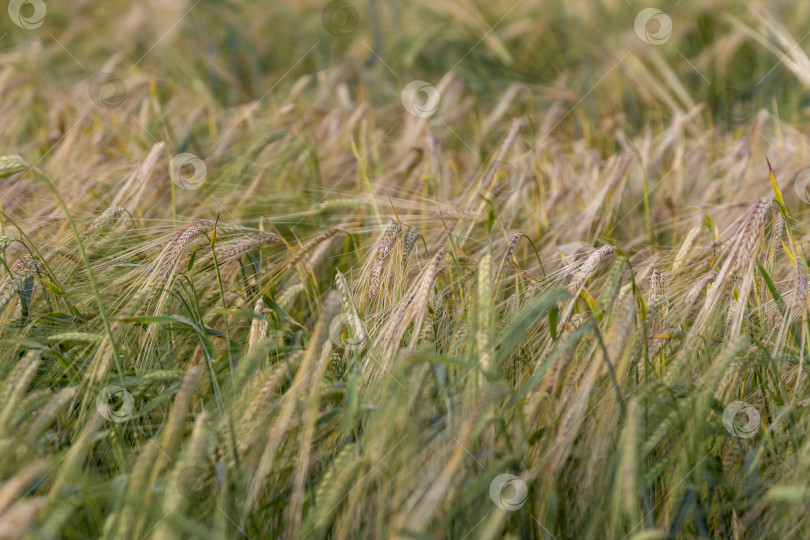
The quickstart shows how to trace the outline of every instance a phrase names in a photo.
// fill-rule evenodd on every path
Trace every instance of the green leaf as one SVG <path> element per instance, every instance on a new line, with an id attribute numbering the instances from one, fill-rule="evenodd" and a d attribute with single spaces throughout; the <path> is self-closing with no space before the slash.
<path id="1" fill-rule="evenodd" d="M 681 532 L 695 512 L 698 499 L 698 491 L 693 487 L 688 485 L 678 505 L 674 516 L 671 520 L 668 536 L 674 538 Z"/>
<path id="2" fill-rule="evenodd" d="M 217 225 L 220 217 L 220 213 L 218 212 L 212 231 L 210 240 L 210 244 L 212 249 L 213 250 L 216 244 Z"/>
<path id="3" fill-rule="evenodd" d="M 217 315 L 231 317 L 236 317 L 246 319 L 257 319 L 264 320 L 268 317 L 263 314 L 258 314 L 251 310 L 242 310 L 217 307 L 211 309 L 206 313 Z"/>
<path id="4" fill-rule="evenodd" d="M 128 316 L 120 317 L 118 320 L 122 322 L 145 323 L 165 324 L 174 323 L 178 323 L 187 325 L 199 330 L 199 329 L 195 323 L 188 319 L 183 317 L 166 315 L 162 316 L 154 315 L 152 316 Z"/>
<path id="5" fill-rule="evenodd" d="M 60 311 L 54 311 L 33 319 L 36 322 L 41 322 L 61 324 L 68 324 L 76 322 L 84 322 L 85 319 Z"/>
<path id="6" fill-rule="evenodd" d="M 344 408 L 344 415 L 340 427 L 341 439 L 345 439 L 350 436 L 359 408 L 360 399 L 359 396 L 359 390 L 362 374 L 359 370 L 355 370 L 351 375 L 347 383 L 347 389 Z"/>
<path id="7" fill-rule="evenodd" d="M 218 337 L 223 338 L 227 337 L 225 333 L 219 330 L 210 327 L 206 327 L 204 328 L 206 336 L 207 335 L 209 335 Z"/>
<path id="8" fill-rule="evenodd" d="M 785 305 L 784 301 L 781 296 L 776 289 L 773 281 L 768 273 L 757 259 L 756 263 L 760 273 L 765 281 L 766 285 L 772 296 L 781 314 L 784 314 L 785 310 Z"/>
<path id="9" fill-rule="evenodd" d="M 769 161 L 766 156 L 766 161 L 768 165 L 769 171 L 769 175 L 773 190 L 775 194 L 777 202 L 779 203 L 781 214 L 782 212 L 783 217 L 786 217 L 786 209 L 781 191 L 779 187 L 774 173 L 771 165 Z"/>
<path id="10" fill-rule="evenodd" d="M 803 503 L 810 500 L 810 490 L 804 485 L 776 485 L 769 488 L 765 495 L 765 500 L 772 503 Z"/>
<path id="11" fill-rule="evenodd" d="M 43 279 L 36 275 L 33 276 L 48 290 L 55 296 L 63 296 L 64 292 L 61 288 L 54 284 L 48 281 Z"/>
<path id="12" fill-rule="evenodd" d="M 212 360 L 216 359 L 216 349 L 213 344 L 206 336 L 208 329 L 204 330 L 192 321 L 186 318 L 177 316 L 166 315 L 162 316 L 135 316 L 121 317 L 117 320 L 123 322 L 164 324 L 170 324 L 174 323 L 187 326 L 194 330 L 198 337 L 209 359 Z"/>
<path id="13" fill-rule="evenodd" d="M 195 243 L 194 248 L 190 256 L 186 271 L 189 272 L 193 267 L 196 258 L 197 248 L 197 243 Z"/>
<path id="14" fill-rule="evenodd" d="M 6 343 L 13 344 L 21 346 L 25 348 L 34 349 L 47 349 L 48 346 L 38 342 L 26 339 L 14 338 L 6 339 L 0 340 L 0 343 Z"/>
<path id="15" fill-rule="evenodd" d="M 531 376 L 521 387 L 516 395 L 519 398 L 525 396 L 537 383 L 546 373 L 550 366 L 554 364 L 558 357 L 570 347 L 574 345 L 579 341 L 580 337 L 593 330 L 593 328 L 586 324 L 575 331 L 568 335 L 567 339 L 558 347 L 554 349 L 554 351 L 536 371 Z"/>
<path id="16" fill-rule="evenodd" d="M 552 337 L 555 341 L 557 338 L 557 328 L 559 313 L 559 308 L 556 304 L 549 310 L 548 319 L 549 329 Z"/>
<path id="17" fill-rule="evenodd" d="M 69 332 L 65 333 L 55 334 L 45 338 L 50 342 L 60 342 L 65 341 L 77 343 L 87 343 L 92 344 L 99 343 L 103 340 L 103 336 L 95 334 L 80 332 Z"/>
<path id="18" fill-rule="evenodd" d="M 500 335 L 497 341 L 497 365 L 501 365 L 511 357 L 532 326 L 545 317 L 548 311 L 558 303 L 571 296 L 567 289 L 555 288 L 546 292 L 541 296 L 532 300 L 527 307 L 520 311 L 510 322 Z"/>
<path id="19" fill-rule="evenodd" d="M 305 327 L 296 321 L 292 318 L 271 298 L 265 296 L 265 305 L 271 310 L 275 312 L 280 319 L 286 320 L 292 323 L 300 328 L 305 329 Z"/>
<path id="20" fill-rule="evenodd" d="M 25 278 L 22 286 L 18 291 L 18 295 L 20 300 L 21 310 L 21 318 L 24 320 L 28 320 L 29 316 L 29 309 L 34 290 L 34 273 Z"/>

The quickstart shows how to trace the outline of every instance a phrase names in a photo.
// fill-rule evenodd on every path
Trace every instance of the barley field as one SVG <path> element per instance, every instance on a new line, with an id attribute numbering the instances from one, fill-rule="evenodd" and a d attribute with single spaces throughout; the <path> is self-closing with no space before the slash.
<path id="1" fill-rule="evenodd" d="M 39 539 L 409 539 L 810 539 L 810 327 L 806 249 L 810 234 L 810 3 L 797 1 L 473 0 L 137 0 L 126 2 L 11 0 L 0 14 L 0 538 Z"/>

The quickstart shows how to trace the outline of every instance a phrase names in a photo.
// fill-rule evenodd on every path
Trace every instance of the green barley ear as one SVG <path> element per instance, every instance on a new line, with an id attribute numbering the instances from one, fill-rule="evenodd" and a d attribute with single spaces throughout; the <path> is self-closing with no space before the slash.
<path id="1" fill-rule="evenodd" d="M 514 233 L 499 264 L 498 269 L 493 281 L 493 285 L 497 291 L 500 287 L 501 275 L 505 268 L 507 268 L 511 262 L 518 243 L 523 236 L 523 233 Z"/>
<path id="2" fill-rule="evenodd" d="M 672 264 L 672 272 L 673 274 L 679 270 L 684 264 L 694 243 L 697 239 L 703 229 L 703 226 L 698 225 L 689 230 Z"/>
<path id="3" fill-rule="evenodd" d="M 250 331 L 248 339 L 247 348 L 248 352 L 256 346 L 262 340 L 267 339 L 269 332 L 269 321 L 267 317 L 264 313 L 264 304 L 261 298 L 256 303 L 253 312 L 255 316 L 251 321 Z"/>
<path id="4" fill-rule="evenodd" d="M 108 223 L 126 211 L 125 209 L 116 206 L 112 206 L 108 208 L 100 215 L 91 222 L 85 229 L 84 233 L 90 236 L 98 231 Z"/>
<path id="5" fill-rule="evenodd" d="M 276 419 L 263 436 L 264 444 L 255 472 L 250 481 L 240 520 L 240 527 L 244 527 L 253 509 L 260 499 L 265 481 L 273 468 L 277 452 L 286 436 L 300 395 L 305 391 L 312 392 L 317 379 L 313 381 L 312 376 L 317 377 L 325 367 L 331 350 L 330 343 L 329 328 L 332 320 L 338 311 L 339 301 L 334 294 L 330 294 L 323 306 L 323 310 L 316 324 L 312 338 L 303 354 L 300 366 L 296 370 L 294 378 L 280 405 Z"/>
<path id="6" fill-rule="evenodd" d="M 386 258 L 393 248 L 398 236 L 402 229 L 401 224 L 393 222 L 389 224 L 383 232 L 374 248 L 374 256 L 371 268 L 368 294 L 369 298 L 375 298 L 379 293 L 380 289 L 383 284 L 383 277 L 385 262 Z"/>
<path id="7" fill-rule="evenodd" d="M 810 19 L 806 2 L 687 2 L 647 9 L 635 2 L 577 2 L 575 11 L 561 1 L 420 2 L 417 9 L 398 9 L 398 2 L 278 1 L 280 17 L 269 17 L 261 2 L 231 2 L 212 10 L 186 0 L 142 2 L 123 13 L 113 3 L 12 0 L 0 75 L 0 231 L 0 538 L 206 539 L 541 538 L 792 538 L 810 529 L 810 382 L 810 294 L 806 269 L 810 219 L 810 56 L 803 37 Z"/>
<path id="8" fill-rule="evenodd" d="M 342 313 L 348 320 L 353 337 L 361 344 L 366 342 L 368 338 L 367 331 L 353 298 L 349 284 L 344 275 L 340 271 L 336 271 L 335 284 L 340 294 L 340 298 Z"/>
<path id="9" fill-rule="evenodd" d="M 13 509 L 18 498 L 26 494 L 28 485 L 34 480 L 49 471 L 49 466 L 47 462 L 43 460 L 37 460 L 32 462 L 11 478 L 5 481 L 0 491 L 0 518 L 0 523 L 4 523 L 5 519 L 9 519 L 8 515 Z M 38 500 L 44 504 L 44 497 Z M 0 536 L 5 538 L 10 536 Z"/>
<path id="10" fill-rule="evenodd" d="M 57 538 L 65 525 L 75 514 L 80 507 L 80 501 L 68 499 L 59 499 L 55 502 L 51 503 L 46 507 L 44 512 L 45 516 L 44 520 L 40 526 L 43 532 Z"/>
<path id="11" fill-rule="evenodd" d="M 0 517 L 0 537 L 5 538 L 23 538 L 30 530 L 37 515 L 40 514 L 46 503 L 45 497 L 33 497 L 20 500 L 17 504 Z"/>
<path id="12" fill-rule="evenodd" d="M 490 348 L 490 336 L 492 320 L 492 258 L 489 250 L 481 259 L 478 266 L 478 283 L 477 294 L 476 349 L 477 360 L 484 373 L 488 373 L 492 367 L 492 354 Z"/>
<path id="13" fill-rule="evenodd" d="M 332 527 L 335 514 L 339 512 L 346 495 L 353 485 L 364 460 L 354 444 L 347 444 L 334 459 L 330 467 L 320 480 L 315 496 L 314 505 L 306 514 L 301 529 L 301 537 L 325 538 L 327 533 Z"/>
<path id="14" fill-rule="evenodd" d="M 314 248 L 323 242 L 335 236 L 339 231 L 335 228 L 330 228 L 315 236 L 305 243 L 298 250 L 290 248 L 292 252 L 285 261 L 284 265 L 280 266 L 279 272 L 282 273 L 293 267 L 308 253 Z"/>
<path id="15" fill-rule="evenodd" d="M 81 476 L 80 472 L 83 464 L 87 457 L 93 446 L 96 435 L 103 425 L 104 419 L 100 414 L 92 416 L 92 417 L 72 446 L 66 456 L 63 463 L 59 468 L 50 490 L 49 504 L 58 506 L 57 502 L 57 498 L 61 496 L 60 491 L 70 482 Z"/>
<path id="16" fill-rule="evenodd" d="M 79 392 L 79 387 L 65 387 L 52 396 L 45 405 L 40 408 L 35 417 L 22 437 L 22 441 L 33 446 L 57 418 L 64 413 L 67 406 Z"/>
<path id="17" fill-rule="evenodd" d="M 277 302 L 282 309 L 289 310 L 292 306 L 295 299 L 300 293 L 304 291 L 306 287 L 303 283 L 297 283 L 285 289 L 283 293 L 279 296 Z"/>
<path id="18" fill-rule="evenodd" d="M 604 283 L 597 299 L 597 304 L 603 311 L 608 322 L 617 315 L 617 306 L 619 297 L 625 289 L 626 284 L 623 285 L 625 274 L 628 270 L 628 266 L 625 258 L 617 258 L 612 265 L 610 272 L 607 273 Z"/>
<path id="19" fill-rule="evenodd" d="M 181 538 L 176 529 L 170 524 L 173 516 L 183 516 L 195 501 L 194 484 L 200 480 L 200 475 L 206 474 L 199 465 L 204 461 L 208 434 L 207 429 L 208 416 L 206 412 L 202 412 L 197 416 L 192 429 L 188 447 L 183 455 L 173 466 L 172 471 L 168 476 L 163 495 L 163 513 L 169 519 L 163 520 L 159 523 L 154 537 L 163 540 Z"/>
<path id="20" fill-rule="evenodd" d="M 0 156 L 0 177 L 7 176 L 21 171 L 31 167 L 32 166 L 19 155 L 6 155 L 4 156 Z"/>
<path id="21" fill-rule="evenodd" d="M 568 290 L 574 294 L 578 293 L 592 273 L 596 269 L 600 262 L 609 256 L 614 253 L 615 249 L 611 246 L 602 246 L 591 253 L 577 269 L 568 285 Z"/>
<path id="22" fill-rule="evenodd" d="M 16 413 L 18 415 L 17 407 L 30 385 L 36 375 L 37 370 L 40 364 L 40 354 L 37 352 L 30 352 L 21 360 L 4 383 L 0 395 L 0 439 L 8 436 L 9 423 Z"/>
<path id="23" fill-rule="evenodd" d="M 631 527 L 639 522 L 640 515 L 643 507 L 642 502 L 641 475 L 638 466 L 641 460 L 640 447 L 642 429 L 643 409 L 639 406 L 638 399 L 633 399 L 628 403 L 626 420 L 619 439 L 619 451 L 618 466 L 616 472 L 616 487 L 613 498 L 613 529 L 617 534 L 621 534 L 622 528 L 617 525 L 623 521 Z"/>
<path id="24" fill-rule="evenodd" d="M 132 472 L 128 475 L 124 492 L 114 505 L 115 511 L 106 519 L 102 538 L 110 539 L 119 538 L 134 531 L 138 533 L 137 524 L 145 517 L 144 509 L 150 507 L 151 497 L 149 497 L 151 484 L 149 478 L 154 467 L 160 448 L 156 440 L 152 439 L 151 443 L 143 446 L 132 468 Z"/>
<path id="25" fill-rule="evenodd" d="M 244 427 L 239 430 L 238 447 L 241 452 L 245 452 L 259 435 L 251 429 L 254 424 L 261 426 L 260 422 L 264 417 L 260 415 L 272 401 L 273 397 L 284 384 L 286 384 L 299 367 L 302 355 L 300 351 L 286 360 L 273 367 L 263 380 L 257 376 L 256 380 L 257 384 L 252 395 L 252 399 L 245 409 L 238 424 Z"/>
<path id="26" fill-rule="evenodd" d="M 38 270 L 39 266 L 36 260 L 27 255 L 23 255 L 10 269 L 10 275 L 0 282 L 0 310 L 7 305 L 12 298 L 20 291 L 26 281 L 32 278 L 33 274 Z"/>
<path id="27" fill-rule="evenodd" d="M 171 411 L 165 425 L 160 442 L 161 453 L 158 457 L 158 466 L 155 471 L 171 462 L 177 454 L 185 425 L 185 420 L 188 415 L 197 390 L 202 371 L 201 366 L 194 366 L 188 370 L 175 397 Z"/>

